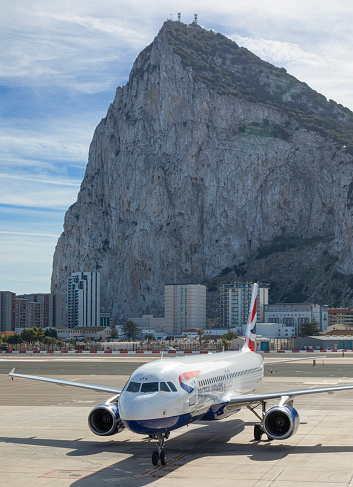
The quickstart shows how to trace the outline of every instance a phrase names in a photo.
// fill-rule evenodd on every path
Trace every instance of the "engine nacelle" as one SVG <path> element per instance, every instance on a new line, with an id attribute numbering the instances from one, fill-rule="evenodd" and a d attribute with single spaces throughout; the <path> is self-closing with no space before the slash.
<path id="1" fill-rule="evenodd" d="M 288 405 L 278 406 L 269 409 L 264 418 L 264 431 L 270 438 L 275 439 L 283 440 L 288 438 L 296 432 L 298 428 L 299 424 L 299 416 L 297 411 L 293 407 Z"/>
<path id="2" fill-rule="evenodd" d="M 115 434 L 121 432 L 125 427 L 123 423 L 120 418 L 118 407 L 118 403 L 106 403 L 95 407 L 90 413 L 88 419 L 88 423 L 91 430 L 94 434 L 102 436 L 107 436 Z"/>

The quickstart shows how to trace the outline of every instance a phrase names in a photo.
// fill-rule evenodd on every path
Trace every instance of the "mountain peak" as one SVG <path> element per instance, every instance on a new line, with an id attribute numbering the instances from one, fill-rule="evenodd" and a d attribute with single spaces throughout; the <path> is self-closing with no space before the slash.
<path id="1" fill-rule="evenodd" d="M 117 89 L 115 100 L 96 130 L 91 145 L 86 173 L 76 202 L 66 213 L 64 231 L 56 248 L 53 267 L 53 290 L 65 294 L 66 281 L 73 269 L 101 272 L 101 300 L 105 311 L 112 311 L 117 319 L 145 314 L 163 315 L 164 284 L 168 282 L 201 282 L 213 289 L 226 278 L 271 281 L 279 301 L 294 295 L 296 288 L 305 298 L 338 303 L 338 294 L 342 290 L 341 304 L 353 303 L 352 257 L 353 199 L 353 137 L 352 112 L 325 98 L 280 68 L 267 63 L 223 35 L 192 25 L 168 21 L 151 44 L 140 53 L 133 66 L 127 85 Z M 210 316 L 217 314 L 216 300 L 211 302 Z"/>

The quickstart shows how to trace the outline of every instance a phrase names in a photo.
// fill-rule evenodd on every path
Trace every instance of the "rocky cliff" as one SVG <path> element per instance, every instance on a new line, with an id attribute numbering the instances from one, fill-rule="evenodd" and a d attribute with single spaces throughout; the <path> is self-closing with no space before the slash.
<path id="1" fill-rule="evenodd" d="M 223 36 L 194 26 L 167 21 L 152 44 L 140 53 L 133 66 L 128 83 L 118 89 L 106 116 L 97 127 L 90 148 L 87 169 L 76 203 L 69 208 L 65 218 L 64 231 L 57 244 L 53 262 L 52 290 L 65 293 L 67 276 L 74 270 L 100 270 L 102 308 L 113 312 L 116 319 L 148 313 L 164 315 L 164 284 L 172 282 L 207 283 L 209 290 L 210 315 L 216 314 L 216 287 L 218 283 L 238 279 L 260 279 L 271 283 L 271 300 L 315 299 L 332 304 L 350 304 L 353 298 L 352 225 L 353 189 L 353 115 L 349 110 L 317 93 L 285 72 L 263 61 Z"/>

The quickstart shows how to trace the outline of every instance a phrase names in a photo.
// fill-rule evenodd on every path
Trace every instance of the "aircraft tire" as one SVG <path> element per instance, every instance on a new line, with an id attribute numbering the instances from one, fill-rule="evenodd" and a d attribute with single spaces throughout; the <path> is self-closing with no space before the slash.
<path id="1" fill-rule="evenodd" d="M 262 431 L 261 425 L 257 424 L 255 424 L 254 427 L 254 438 L 256 441 L 260 441 L 262 437 L 263 432 Z"/>
<path id="2" fill-rule="evenodd" d="M 154 465 L 158 465 L 159 457 L 159 453 L 156 449 L 156 451 L 153 451 L 152 456 L 152 464 Z"/>
<path id="3" fill-rule="evenodd" d="M 162 465 L 166 465 L 167 461 L 167 455 L 165 451 L 162 451 L 161 456 L 160 454 L 161 463 Z"/>

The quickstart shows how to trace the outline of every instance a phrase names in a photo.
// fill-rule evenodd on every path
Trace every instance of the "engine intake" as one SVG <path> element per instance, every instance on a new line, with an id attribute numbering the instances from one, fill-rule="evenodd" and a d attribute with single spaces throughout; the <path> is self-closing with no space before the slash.
<path id="1" fill-rule="evenodd" d="M 122 431 L 125 427 L 123 423 L 120 418 L 118 407 L 118 403 L 106 403 L 95 407 L 90 413 L 88 419 L 88 423 L 91 430 L 94 434 L 101 436 L 107 436 L 111 435 L 116 434 Z"/>
<path id="2" fill-rule="evenodd" d="M 270 438 L 275 439 L 287 439 L 297 431 L 299 424 L 299 416 L 297 411 L 291 406 L 286 405 L 284 406 L 277 406 L 270 409 L 266 414 L 264 420 L 264 428 L 265 432 Z"/>

